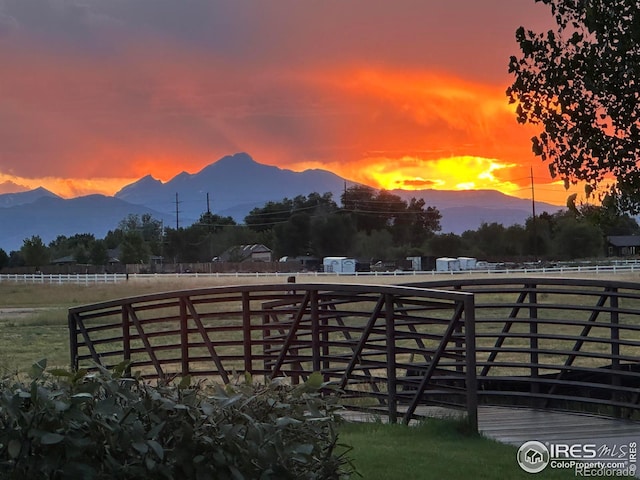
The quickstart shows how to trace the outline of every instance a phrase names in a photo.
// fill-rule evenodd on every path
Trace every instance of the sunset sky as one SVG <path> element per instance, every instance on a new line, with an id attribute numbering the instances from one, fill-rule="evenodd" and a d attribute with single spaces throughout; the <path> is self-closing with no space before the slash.
<path id="1" fill-rule="evenodd" d="M 519 53 L 513 32 L 521 25 L 538 31 L 552 26 L 548 7 L 527 0 L 0 0 L 0 194 L 43 186 L 65 198 L 101 192 L 110 195 L 148 173 L 165 182 L 182 171 L 194 173 L 223 156 L 247 151 L 257 162 L 297 171 L 322 167 L 348 179 L 380 188 L 495 189 L 515 196 L 531 198 L 530 171 L 533 167 L 537 199 L 563 205 L 569 193 L 550 178 L 547 165 L 531 154 L 532 127 L 516 124 L 513 105 L 509 105 L 504 91 L 512 80 L 507 70 L 509 56 Z"/>

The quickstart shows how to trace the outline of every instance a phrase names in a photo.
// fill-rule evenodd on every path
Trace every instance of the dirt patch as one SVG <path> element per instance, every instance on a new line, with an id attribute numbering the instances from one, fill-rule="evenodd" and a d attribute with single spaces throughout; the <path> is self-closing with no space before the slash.
<path id="1" fill-rule="evenodd" d="M 30 316 L 40 311 L 47 310 L 47 308 L 36 308 L 32 307 L 18 308 L 19 307 L 13 308 L 4 307 L 0 309 L 0 320 L 10 318 L 14 319 L 17 318 L 22 318 Z"/>

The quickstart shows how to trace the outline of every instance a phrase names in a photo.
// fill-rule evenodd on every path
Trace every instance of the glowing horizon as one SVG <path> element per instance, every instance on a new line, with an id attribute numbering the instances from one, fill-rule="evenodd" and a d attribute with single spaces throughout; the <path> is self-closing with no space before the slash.
<path id="1" fill-rule="evenodd" d="M 386 172 L 387 158 L 378 158 L 376 163 L 373 158 L 368 158 L 372 163 L 369 171 L 347 177 L 338 171 L 332 171 L 350 182 L 361 183 L 380 190 L 397 190 L 416 191 L 429 189 L 454 191 L 477 190 L 494 190 L 518 198 L 531 199 L 531 185 L 522 186 L 512 183 L 497 180 L 492 172 L 514 166 L 500 164 L 493 159 L 466 156 L 446 158 L 427 161 L 405 156 L 402 161 L 414 163 L 414 168 L 403 172 Z M 51 177 L 28 179 L 0 174 L 0 194 L 15 193 L 31 190 L 42 187 L 63 198 L 72 198 L 94 194 L 112 196 L 126 186 L 136 182 L 144 177 L 120 178 L 66 179 Z M 534 177 L 535 200 L 556 205 L 565 205 L 567 197 L 573 192 L 582 191 L 577 187 L 566 191 L 562 181 L 538 182 Z M 146 174 L 164 183 L 169 181 L 184 170 L 180 170 L 160 177 L 150 172 Z M 463 168 L 465 173 L 463 177 L 456 178 L 450 174 L 451 170 L 450 165 Z M 304 165 L 297 168 L 287 168 L 298 172 L 314 168 L 322 168 L 318 165 Z M 439 172 L 447 173 L 447 180 L 440 177 L 437 181 L 429 178 Z M 476 177 L 469 177 L 469 165 L 475 165 Z M 428 170 L 421 164 L 433 167 Z M 414 172 L 422 171 L 421 176 Z M 198 169 L 189 173 L 197 173 Z"/>

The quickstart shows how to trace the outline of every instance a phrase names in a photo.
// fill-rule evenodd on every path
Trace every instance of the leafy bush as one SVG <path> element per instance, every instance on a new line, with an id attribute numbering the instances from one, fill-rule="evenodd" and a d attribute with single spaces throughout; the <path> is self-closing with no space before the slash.
<path id="1" fill-rule="evenodd" d="M 55 370 L 45 371 L 46 361 L 40 361 L 32 367 L 30 382 L 22 382 L 15 378 L 6 378 L 0 382 L 0 477 L 19 479 L 163 479 L 348 479 L 354 471 L 346 454 L 336 455 L 337 435 L 334 429 L 337 405 L 334 395 L 320 396 L 320 389 L 325 388 L 319 375 L 313 375 L 305 384 L 293 387 L 274 382 L 264 385 L 255 384 L 250 380 L 223 388 L 200 383 L 193 385 L 188 377 L 178 383 L 151 385 L 138 377 L 127 378 L 122 375 L 128 365 L 120 365 L 111 372 L 101 370 L 96 372 Z"/>

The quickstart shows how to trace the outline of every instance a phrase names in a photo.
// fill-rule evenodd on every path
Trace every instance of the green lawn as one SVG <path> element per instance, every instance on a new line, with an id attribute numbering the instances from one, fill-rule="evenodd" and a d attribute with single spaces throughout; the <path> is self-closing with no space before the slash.
<path id="1" fill-rule="evenodd" d="M 464 424 L 455 421 L 430 419 L 418 426 L 407 426 L 400 424 L 364 423 L 347 423 L 340 427 L 339 441 L 354 448 L 347 455 L 352 458 L 357 471 L 366 480 L 456 479 L 489 480 L 535 479 L 535 480 L 576 478 L 572 470 L 553 470 L 548 467 L 543 472 L 533 475 L 522 471 L 516 460 L 517 448 L 464 432 Z"/>

